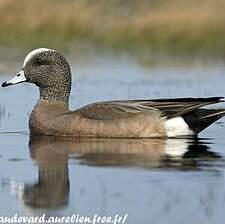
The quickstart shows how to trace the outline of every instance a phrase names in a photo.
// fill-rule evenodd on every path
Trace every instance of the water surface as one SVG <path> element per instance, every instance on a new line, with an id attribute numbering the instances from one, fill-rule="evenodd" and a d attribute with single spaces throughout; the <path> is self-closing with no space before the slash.
<path id="1" fill-rule="evenodd" d="M 133 139 L 63 139 L 48 137 L 29 137 L 28 120 L 30 113 L 38 98 L 38 90 L 34 85 L 22 84 L 8 88 L 1 89 L 0 112 L 0 216 L 4 215 L 8 216 L 16 213 L 29 216 L 45 214 L 59 216 L 76 214 L 85 215 L 92 215 L 96 213 L 100 215 L 128 214 L 127 223 L 190 223 L 190 216 L 192 223 L 222 223 L 225 217 L 224 213 L 225 199 L 225 161 L 224 118 L 202 133 L 199 140 L 183 139 L 147 139 L 143 140 Z M 99 56 L 94 55 L 87 59 L 81 59 L 76 56 L 69 57 L 72 64 L 73 76 L 72 96 L 70 102 L 71 108 L 77 108 L 88 103 L 96 101 L 122 99 L 142 99 L 166 97 L 184 97 L 193 96 L 200 97 L 225 95 L 224 85 L 225 81 L 225 65 L 215 61 L 209 63 L 201 62 L 181 63 L 173 62 L 144 66 L 127 56 L 119 57 L 106 54 Z M 11 78 L 6 71 L 10 63 L 4 62 L 1 67 L 1 81 Z M 23 54 L 20 61 L 14 61 L 8 71 L 19 69 Z M 221 104 L 216 107 L 225 106 Z"/>

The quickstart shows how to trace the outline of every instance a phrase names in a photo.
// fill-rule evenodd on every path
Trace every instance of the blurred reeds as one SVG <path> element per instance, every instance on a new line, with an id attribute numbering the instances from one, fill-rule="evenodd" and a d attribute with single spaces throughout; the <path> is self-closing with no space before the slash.
<path id="1" fill-rule="evenodd" d="M 5 46 L 17 46 L 24 45 L 35 46 L 65 47 L 74 41 L 89 41 L 104 46 L 121 49 L 130 48 L 144 48 L 152 51 L 187 52 L 201 52 L 209 54 L 225 55 L 225 0 L 0 0 L 0 45 Z"/>

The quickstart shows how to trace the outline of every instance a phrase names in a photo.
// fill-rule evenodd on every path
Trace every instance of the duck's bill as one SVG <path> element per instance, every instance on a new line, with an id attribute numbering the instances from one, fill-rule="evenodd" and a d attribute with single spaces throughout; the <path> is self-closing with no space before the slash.
<path id="1" fill-rule="evenodd" d="M 18 84 L 24 82 L 26 82 L 27 81 L 25 75 L 24 76 L 24 72 L 22 69 L 17 75 L 8 81 L 4 81 L 6 82 L 2 83 L 2 87 L 6 87 L 12 85 Z"/>

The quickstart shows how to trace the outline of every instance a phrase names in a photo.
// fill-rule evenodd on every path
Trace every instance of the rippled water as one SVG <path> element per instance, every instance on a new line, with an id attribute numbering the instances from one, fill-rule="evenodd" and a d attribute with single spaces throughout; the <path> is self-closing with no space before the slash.
<path id="1" fill-rule="evenodd" d="M 202 133 L 199 140 L 183 139 L 156 139 L 134 140 L 121 139 L 63 139 L 47 137 L 36 137 L 30 138 L 27 124 L 30 112 L 38 97 L 38 91 L 33 85 L 22 84 L 13 87 L 1 89 L 0 112 L 0 216 L 18 214 L 31 216 L 44 214 L 59 216 L 76 214 L 85 215 L 91 215 L 96 213 L 100 215 L 128 214 L 127 223 L 175 223 L 222 223 L 225 217 L 224 213 L 225 199 L 225 161 L 224 118 Z M 71 108 L 76 108 L 85 104 L 96 101 L 118 99 L 143 99 L 163 97 L 208 96 L 225 95 L 224 85 L 225 81 L 225 66 L 220 63 L 191 63 L 187 65 L 174 63 L 158 64 L 154 66 L 142 66 L 127 57 L 119 57 L 105 56 L 103 57 L 94 57 L 90 60 L 77 61 L 75 57 L 70 58 L 74 74 L 71 101 Z M 2 74 L 1 81 L 10 78 L 6 74 Z M 222 103 L 219 107 L 225 107 Z"/>

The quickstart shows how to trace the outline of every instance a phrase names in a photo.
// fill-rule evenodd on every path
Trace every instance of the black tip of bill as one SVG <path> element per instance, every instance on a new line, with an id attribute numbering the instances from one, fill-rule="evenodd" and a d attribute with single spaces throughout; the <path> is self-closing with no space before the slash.
<path id="1" fill-rule="evenodd" d="M 12 85 L 12 83 L 6 81 L 2 83 L 2 87 L 6 87 Z"/>

